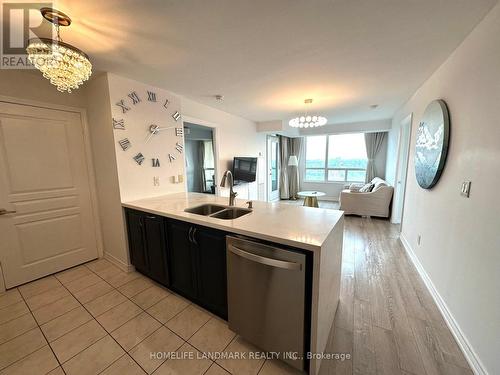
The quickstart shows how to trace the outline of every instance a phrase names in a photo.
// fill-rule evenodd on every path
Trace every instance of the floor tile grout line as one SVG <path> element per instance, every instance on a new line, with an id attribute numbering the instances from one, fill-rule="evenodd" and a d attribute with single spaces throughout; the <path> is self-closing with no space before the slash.
<path id="1" fill-rule="evenodd" d="M 38 327 L 38 324 L 36 320 L 33 316 L 31 313 L 31 315 L 32 317 L 35 322 L 36 326 L 30 328 L 25 331 L 21 332 L 22 333 L 17 334 L 9 339 L 3 342 L 0 342 L 0 346 L 9 342 L 17 338 L 34 329 Z M 28 313 L 24 314 L 22 314 L 24 315 L 18 318 L 20 318 L 24 316 L 30 314 Z"/>
<path id="2" fill-rule="evenodd" d="M 24 299 L 24 296 L 20 293 L 30 312 L 37 325 L 37 327 L 43 336 L 45 340 L 47 345 L 51 351 L 54 357 L 61 368 L 64 374 L 66 374 L 65 370 L 62 367 L 62 365 L 55 353 L 48 340 L 45 334 L 41 328 L 41 327 L 33 314 L 33 313 L 30 307 Z M 55 370 L 53 369 L 48 372 Z M 26 358 L 26 355 L 25 357 L 22 358 Z M 15 363 L 14 361 L 12 364 Z M 35 352 L 30 353 L 31 354 Z"/>
<path id="3" fill-rule="evenodd" d="M 89 314 L 101 327 L 110 337 L 124 352 L 128 354 L 127 350 L 125 350 L 125 348 L 110 334 L 112 333 L 109 333 L 103 325 L 95 318 L 93 316 L 87 309 L 83 304 L 82 306 Z M 140 367 L 140 366 L 135 359 L 130 356 L 135 363 Z M 84 350 L 81 351 L 77 354 L 77 355 L 81 354 L 83 351 Z M 105 335 L 104 337 L 97 341 L 101 341 L 100 340 L 106 337 Z M 68 290 L 69 293 L 73 295 L 74 298 L 74 295 Z M 89 347 L 93 345 L 93 344 L 89 346 Z M 84 349 L 85 350 L 89 348 L 87 347 L 88 348 Z M 98 276 L 100 277 L 101 276 L 97 275 Z M 65 364 L 67 362 L 66 360 Z M 61 366 L 62 368 L 62 365 Z"/>
<path id="4" fill-rule="evenodd" d="M 183 341 L 181 345 L 174 351 L 176 351 L 186 343 L 186 341 L 181 337 L 167 327 L 163 326 L 165 325 L 160 325 L 157 329 L 147 336 L 142 340 L 131 348 L 128 352 L 125 352 L 133 359 L 134 359 L 130 352 L 135 348 L 154 334 L 162 328 L 165 328 L 178 337 Z M 165 363 L 168 358 L 162 362 L 161 363 L 153 372 L 154 373 L 159 367 Z M 149 372 L 145 369 L 139 364 L 138 364 L 140 368 L 144 370 L 147 374 Z M 136 363 L 138 363 L 137 360 Z"/>
<path id="5" fill-rule="evenodd" d="M 35 316 L 35 319 L 39 325 L 40 327 L 58 318 L 59 318 L 68 313 L 71 312 L 81 306 L 81 303 L 80 306 L 77 306 L 67 311 L 62 314 L 52 318 L 49 320 L 43 323 L 39 324 Z M 57 301 L 53 301 L 55 302 L 59 301 L 58 299 Z M 77 302 L 79 302 L 78 300 Z"/>
<path id="6" fill-rule="evenodd" d="M 22 300 L 16 302 L 11 305 L 0 308 L 0 313 L 1 311 L 2 310 L 8 308 L 16 304 L 22 303 L 27 307 L 28 307 L 26 303 Z M 0 322 L 0 326 L 13 320 L 18 318 L 18 317 L 22 316 L 26 314 L 26 312 L 22 314 L 8 320 L 1 323 Z M 29 308 L 28 311 L 29 313 Z"/>

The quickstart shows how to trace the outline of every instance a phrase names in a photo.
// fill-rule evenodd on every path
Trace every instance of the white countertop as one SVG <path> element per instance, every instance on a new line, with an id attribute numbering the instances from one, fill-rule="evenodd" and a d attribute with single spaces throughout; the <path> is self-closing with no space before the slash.
<path id="1" fill-rule="evenodd" d="M 314 251 L 319 250 L 342 216 L 344 211 L 307 207 L 282 203 L 272 203 L 257 201 L 253 201 L 253 212 L 233 220 L 224 220 L 185 212 L 184 209 L 207 203 L 228 204 L 228 198 L 208 194 L 192 193 L 176 193 L 162 196 L 122 203 L 123 206 L 163 216 L 209 227 L 304 249 Z M 235 206 L 246 207 L 245 200 L 236 200 Z"/>

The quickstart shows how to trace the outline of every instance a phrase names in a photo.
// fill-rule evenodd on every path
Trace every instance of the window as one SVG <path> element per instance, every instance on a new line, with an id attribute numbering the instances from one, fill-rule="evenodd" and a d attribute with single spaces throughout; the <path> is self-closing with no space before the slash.
<path id="1" fill-rule="evenodd" d="M 306 137 L 306 146 L 305 181 L 312 182 L 364 182 L 366 173 L 367 160 L 364 135 L 365 134 L 359 133 L 353 134 L 310 136 Z"/>

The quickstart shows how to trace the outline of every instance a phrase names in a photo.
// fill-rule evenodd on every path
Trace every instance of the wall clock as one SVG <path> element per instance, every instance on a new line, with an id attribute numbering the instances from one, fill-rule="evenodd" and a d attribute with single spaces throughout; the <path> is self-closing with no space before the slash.
<path id="1" fill-rule="evenodd" d="M 127 123 L 125 118 L 112 118 L 112 123 L 113 129 L 127 134 L 127 128 L 134 127 L 144 127 L 144 139 L 133 139 L 132 141 L 127 137 L 120 137 L 118 143 L 123 151 L 126 152 L 130 149 L 135 149 L 130 158 L 138 164 L 136 165 L 142 165 L 146 157 L 143 152 L 147 151 L 147 144 L 150 142 L 155 142 L 155 138 L 159 138 L 170 135 L 170 136 L 183 137 L 183 130 L 182 126 L 168 126 L 168 117 L 165 117 L 165 124 L 137 123 L 133 124 Z M 159 97 L 155 91 L 147 90 L 144 92 L 133 90 L 123 98 L 119 100 L 114 104 L 119 108 L 121 115 L 126 115 L 131 111 L 144 105 L 159 105 L 164 111 L 171 111 L 169 108 L 170 101 Z M 183 153 L 183 146 L 182 142 L 176 142 L 174 148 L 169 152 L 167 151 L 163 157 L 168 158 L 170 164 L 176 160 L 174 153 Z M 149 155 L 148 158 L 152 159 L 151 167 L 158 168 L 161 166 L 161 155 Z M 173 109 L 170 113 L 171 118 L 176 122 L 182 118 L 180 112 Z M 145 148 L 146 151 L 140 150 L 141 146 Z"/>
<path id="2" fill-rule="evenodd" d="M 450 123 L 448 110 L 446 104 L 443 100 L 435 100 L 428 105 L 421 120 L 417 133 L 415 159 L 415 172 L 417 181 L 420 186 L 425 189 L 431 189 L 438 181 L 443 171 L 447 155 L 449 141 Z"/>

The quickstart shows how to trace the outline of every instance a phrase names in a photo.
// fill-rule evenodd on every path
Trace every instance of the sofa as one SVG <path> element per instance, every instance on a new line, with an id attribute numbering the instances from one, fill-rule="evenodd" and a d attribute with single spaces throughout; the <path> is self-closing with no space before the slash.
<path id="1" fill-rule="evenodd" d="M 351 214 L 365 216 L 373 216 L 386 218 L 390 216 L 390 208 L 394 189 L 383 179 L 376 177 L 369 183 L 374 185 L 370 192 L 359 192 L 359 186 L 352 185 L 349 189 L 344 189 L 340 195 L 340 210 L 344 211 L 345 214 Z"/>

